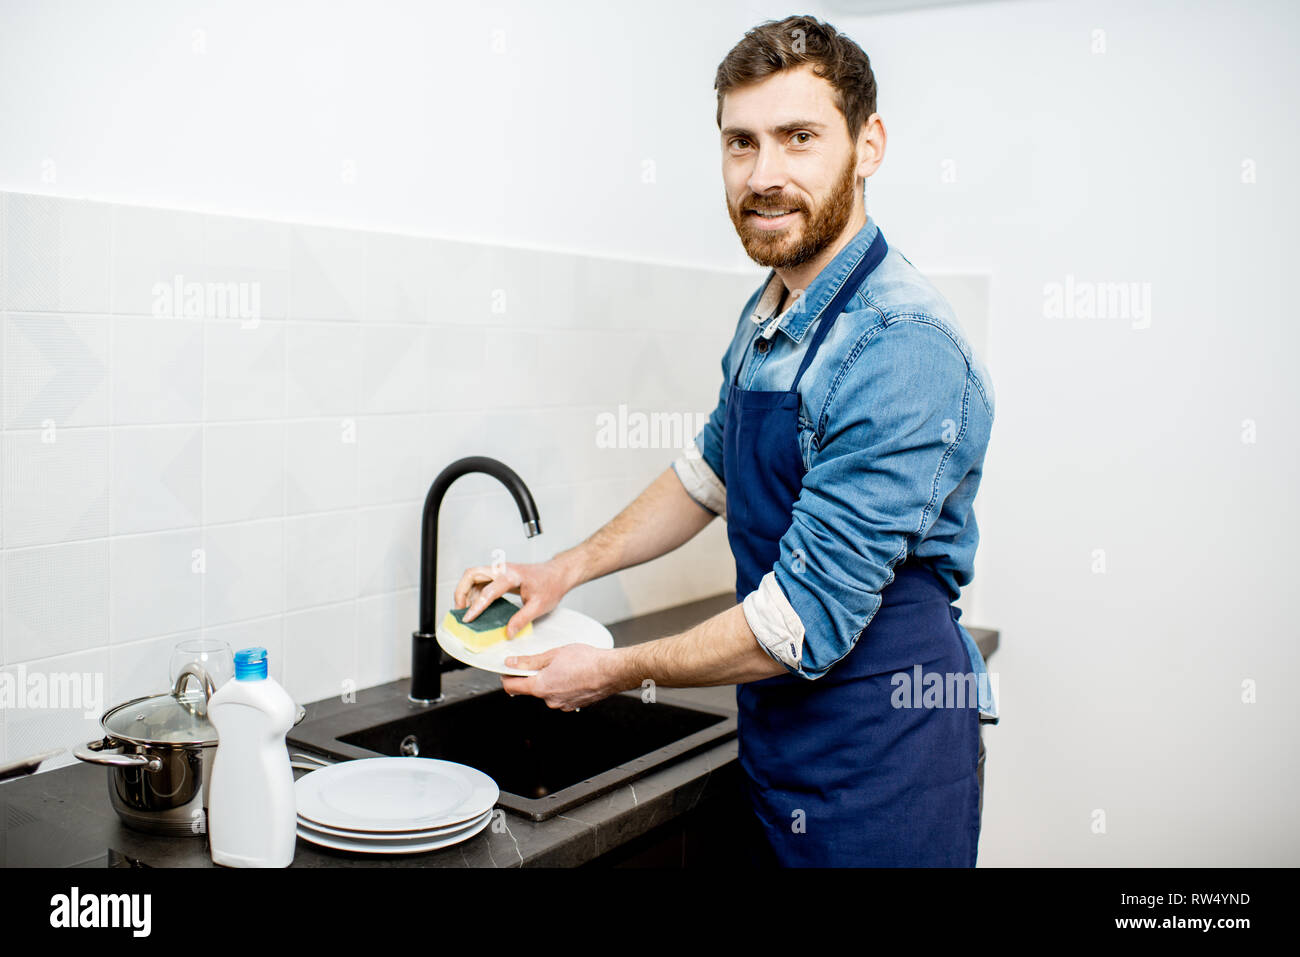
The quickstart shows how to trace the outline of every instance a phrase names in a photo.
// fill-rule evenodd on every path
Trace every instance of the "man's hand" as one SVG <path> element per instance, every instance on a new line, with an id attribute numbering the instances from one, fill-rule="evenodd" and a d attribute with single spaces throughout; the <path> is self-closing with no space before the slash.
<path id="1" fill-rule="evenodd" d="M 503 690 L 512 695 L 527 694 L 542 698 L 549 707 L 571 712 L 625 689 L 620 686 L 616 649 L 598 649 L 582 643 L 572 643 L 535 655 L 506 657 L 506 667 L 538 671 L 533 677 L 502 676 Z"/>
<path id="2" fill-rule="evenodd" d="M 599 649 L 580 643 L 568 644 L 537 655 L 507 657 L 505 666 L 538 672 L 531 677 L 503 676 L 502 685 L 509 694 L 528 694 L 543 698 L 550 707 L 571 711 L 615 694 L 637 688 L 647 679 L 664 688 L 682 688 L 745 683 L 787 673 L 787 669 L 763 650 L 747 622 L 741 605 L 737 605 L 681 634 L 620 648 Z"/>
<path id="3" fill-rule="evenodd" d="M 524 604 L 507 622 L 507 638 L 513 638 L 524 626 L 535 618 L 554 609 L 572 586 L 573 574 L 571 566 L 557 557 L 546 562 L 534 564 L 507 564 L 474 567 L 465 571 L 454 592 L 453 608 L 470 607 L 463 618 L 466 622 L 474 620 L 489 604 L 508 592 L 520 594 Z"/>

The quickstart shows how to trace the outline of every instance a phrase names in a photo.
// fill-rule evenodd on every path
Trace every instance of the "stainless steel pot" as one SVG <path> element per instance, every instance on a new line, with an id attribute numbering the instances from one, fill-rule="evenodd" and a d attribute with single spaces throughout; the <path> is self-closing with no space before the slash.
<path id="1" fill-rule="evenodd" d="M 213 690 L 212 682 L 202 667 L 194 662 L 183 669 L 171 692 L 134 699 L 107 711 L 100 720 L 105 736 L 74 751 L 79 760 L 108 766 L 108 791 L 113 807 L 127 826 L 147 832 L 175 836 L 200 836 L 206 832 L 207 790 L 218 738 L 206 715 L 206 703 Z M 201 695 L 184 692 L 191 677 L 199 681 Z"/>
<path id="2" fill-rule="evenodd" d="M 207 702 L 214 690 L 212 681 L 200 664 L 192 662 L 181 671 L 171 692 L 134 699 L 107 711 L 101 719 L 104 737 L 75 750 L 74 755 L 82 761 L 107 766 L 110 802 L 125 824 L 133 829 L 172 836 L 200 836 L 206 833 L 206 811 L 212 766 L 217 748 L 217 733 L 206 717 Z M 191 677 L 199 683 L 200 692 L 185 691 Z M 295 720 L 300 722 L 306 713 L 300 706 Z"/>

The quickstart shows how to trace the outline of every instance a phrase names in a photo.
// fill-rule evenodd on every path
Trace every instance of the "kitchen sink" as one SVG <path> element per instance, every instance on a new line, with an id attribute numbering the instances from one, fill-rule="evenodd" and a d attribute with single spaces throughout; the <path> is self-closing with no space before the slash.
<path id="1" fill-rule="evenodd" d="M 339 759 L 405 755 L 448 760 L 478 768 L 495 780 L 500 790 L 499 806 L 540 822 L 665 765 L 734 737 L 737 727 L 735 712 L 676 700 L 658 689 L 653 702 L 643 701 L 639 691 L 617 694 L 572 713 L 549 708 L 541 699 L 525 695 L 511 697 L 502 690 L 490 690 L 428 706 L 397 699 L 352 707 L 333 715 L 307 719 L 289 733 L 289 744 Z"/>

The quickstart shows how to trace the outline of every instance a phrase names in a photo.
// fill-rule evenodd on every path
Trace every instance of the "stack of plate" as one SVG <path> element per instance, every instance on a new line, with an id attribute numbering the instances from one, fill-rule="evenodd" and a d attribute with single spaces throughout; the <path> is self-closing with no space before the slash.
<path id="1" fill-rule="evenodd" d="M 485 773 L 464 765 L 435 759 L 404 757 L 350 760 L 327 766 L 302 776 L 295 782 L 299 837 L 317 845 L 345 851 L 386 854 L 417 853 L 450 846 L 473 837 L 488 825 L 499 793 L 496 783 Z"/>

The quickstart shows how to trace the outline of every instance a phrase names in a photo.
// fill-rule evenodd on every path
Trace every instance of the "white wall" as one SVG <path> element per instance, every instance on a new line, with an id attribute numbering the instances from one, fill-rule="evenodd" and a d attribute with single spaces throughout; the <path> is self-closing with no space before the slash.
<path id="1" fill-rule="evenodd" d="M 735 266 L 745 261 L 725 212 L 718 162 L 713 74 L 726 49 L 754 19 L 741 4 L 700 6 L 681 0 L 640 8 L 599 2 L 497 3 L 232 0 L 218 5 L 164 0 L 117 2 L 0 0 L 0 188 L 116 201 L 577 250 L 677 263 Z"/>
<path id="2" fill-rule="evenodd" d="M 1292 608 L 1298 460 L 1291 432 L 1299 406 L 1292 360 L 1300 344 L 1285 280 L 1296 252 L 1299 83 L 1294 53 L 1300 10 L 1292 3 L 1034 3 L 965 6 L 842 23 L 874 58 L 890 140 L 886 164 L 869 186 L 872 213 L 922 268 L 988 270 L 992 279 L 990 366 L 999 405 L 977 513 L 984 533 L 976 570 L 981 589 L 972 617 L 1001 629 L 1003 646 L 994 658 L 1005 720 L 985 734 L 989 750 L 981 864 L 1294 865 L 1300 862 L 1300 835 L 1291 798 L 1300 784 L 1300 714 L 1287 684 L 1299 661 Z M 1150 327 L 1124 319 L 1046 318 L 1044 287 L 1069 275 L 1080 281 L 1150 283 Z M 1245 680 L 1257 681 L 1257 703 L 1242 703 Z M 1094 29 L 1105 30 L 1105 53 L 1091 53 Z M 1257 442 L 1242 442 L 1246 419 L 1257 423 Z M 1253 161 L 1258 181 L 1243 183 L 1244 161 Z M 1098 809 L 1105 812 L 1105 834 L 1091 829 Z M 1097 549 L 1104 550 L 1105 573 L 1093 572 Z"/>
<path id="3" fill-rule="evenodd" d="M 511 497 L 493 478 L 467 475 L 446 497 L 440 521 L 439 607 L 445 610 L 461 570 L 472 564 L 542 560 L 592 533 L 664 470 L 716 400 L 717 361 L 730 333 L 699 334 L 686 300 L 708 315 L 735 314 L 753 284 L 740 274 L 444 240 L 0 192 L 0 679 L 26 692 L 30 676 L 103 675 L 103 706 L 162 690 L 175 643 L 200 635 L 269 648 L 272 671 L 303 702 L 409 675 L 411 632 L 416 628 L 422 504 L 434 475 L 461 455 L 492 455 L 519 471 L 535 497 L 544 534 L 528 540 Z M 667 560 L 629 570 L 577 589 L 565 604 L 607 622 L 734 589 L 734 568 L 720 521 Z M 33 691 L 0 712 L 5 754 L 15 758 L 96 738 L 97 712 L 39 701 Z M 161 299 L 179 278 L 182 286 L 231 283 L 262 307 L 252 316 L 215 307 L 196 316 Z M 622 405 L 633 415 L 679 412 L 681 425 L 649 447 L 627 430 L 611 446 L 598 424 Z"/>
<path id="4" fill-rule="evenodd" d="M 1300 832 L 1289 810 L 1298 783 L 1297 712 L 1283 683 L 1298 662 L 1289 604 L 1297 458 L 1286 431 L 1298 406 L 1287 363 L 1298 342 L 1284 299 L 1296 209 L 1296 8 L 1287 2 L 1042 2 L 970 4 L 856 20 L 828 11 L 874 58 L 890 142 L 886 164 L 868 187 L 869 207 L 888 237 L 925 271 L 987 274 L 992 292 L 987 357 L 999 407 L 978 513 L 984 539 L 965 621 L 1000 628 L 1001 725 L 991 729 L 981 864 L 1297 864 Z M 303 222 L 739 269 L 745 264 L 722 207 L 711 84 L 717 61 L 749 25 L 790 11 L 771 3 L 619 5 L 233 4 L 6 3 L 0 39 L 0 188 Z M 1046 284 L 1080 282 L 1150 284 L 1151 321 L 1046 317 Z M 637 326 L 667 315 L 700 331 L 706 393 L 740 293 L 724 290 L 713 312 L 639 314 Z M 590 312 L 601 333 L 590 357 L 621 357 L 628 341 Z M 642 476 L 622 473 L 594 513 L 614 507 Z M 330 277 L 357 270 L 303 239 Z M 1241 703 L 1246 679 L 1258 681 L 1257 703 Z M 570 384 L 559 402 L 592 402 Z M 1257 441 L 1242 442 L 1245 419 L 1257 424 Z M 433 401 L 416 416 L 447 416 Z"/>

